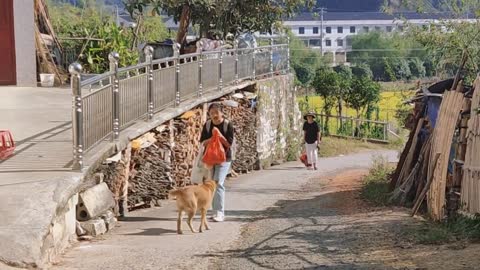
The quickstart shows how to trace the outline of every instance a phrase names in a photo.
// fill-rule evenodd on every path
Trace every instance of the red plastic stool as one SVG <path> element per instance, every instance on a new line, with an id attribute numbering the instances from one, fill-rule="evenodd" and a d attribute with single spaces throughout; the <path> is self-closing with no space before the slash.
<path id="1" fill-rule="evenodd" d="M 6 130 L 0 130 L 0 160 L 2 160 L 6 159 L 12 155 L 15 149 L 15 143 L 12 136 L 10 131 Z"/>

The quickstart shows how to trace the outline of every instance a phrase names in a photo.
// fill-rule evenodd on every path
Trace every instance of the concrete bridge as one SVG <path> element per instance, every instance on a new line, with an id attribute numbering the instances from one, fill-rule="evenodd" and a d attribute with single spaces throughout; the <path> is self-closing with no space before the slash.
<path id="1" fill-rule="evenodd" d="M 289 73 L 289 49 L 287 44 L 272 44 L 254 49 L 236 49 L 186 55 L 177 54 L 172 58 L 152 60 L 152 49 L 146 48 L 146 62 L 131 67 L 118 67 L 118 60 L 122 56 L 114 53 L 110 55 L 110 72 L 82 81 L 82 67 L 76 63 L 71 66 L 72 82 L 71 88 L 56 89 L 34 88 L 0 88 L 0 129 L 11 129 L 17 144 L 13 157 L 0 162 L 0 254 L 0 269 L 3 264 L 24 267 L 43 267 L 53 260 L 64 250 L 75 235 L 75 209 L 78 199 L 78 193 L 85 184 L 85 180 L 105 158 L 125 148 L 129 141 L 199 105 L 252 85 L 263 79 L 268 80 Z"/>

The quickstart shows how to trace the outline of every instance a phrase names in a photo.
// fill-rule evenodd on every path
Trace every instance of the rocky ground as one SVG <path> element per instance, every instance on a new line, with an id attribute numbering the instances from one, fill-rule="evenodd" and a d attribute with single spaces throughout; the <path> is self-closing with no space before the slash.
<path id="1" fill-rule="evenodd" d="M 412 240 L 411 232 L 419 229 L 423 220 L 411 218 L 404 209 L 375 208 L 359 199 L 359 190 L 362 176 L 366 174 L 373 152 L 368 152 L 341 157 L 321 159 L 319 172 L 307 172 L 298 163 L 290 163 L 228 181 L 227 188 L 227 222 L 220 224 L 212 224 L 212 230 L 201 234 L 191 234 L 188 230 L 184 236 L 175 235 L 175 209 L 171 202 L 159 208 L 133 212 L 113 233 L 93 242 L 78 243 L 53 269 L 446 269 L 479 269 L 480 261 L 480 245 L 454 245 L 432 246 L 418 245 Z M 383 151 L 391 160 L 395 159 L 395 152 Z"/>

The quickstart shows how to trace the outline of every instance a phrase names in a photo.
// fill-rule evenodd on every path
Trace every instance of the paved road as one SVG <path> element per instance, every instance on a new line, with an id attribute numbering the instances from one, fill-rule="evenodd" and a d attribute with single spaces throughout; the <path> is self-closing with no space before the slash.
<path id="1" fill-rule="evenodd" d="M 173 202 L 169 202 L 163 207 L 130 213 L 128 220 L 120 223 L 119 227 L 112 233 L 96 241 L 79 243 L 63 257 L 53 269 L 190 269 L 211 269 L 213 265 L 217 264 L 217 259 L 210 254 L 218 254 L 237 247 L 236 241 L 241 238 L 242 234 L 249 224 L 256 220 L 263 220 L 265 213 L 265 209 L 274 207 L 278 201 L 282 200 L 302 190 L 302 186 L 309 183 L 309 179 L 329 175 L 351 169 L 366 168 L 370 166 L 372 155 L 377 154 L 387 155 L 391 161 L 395 161 L 398 154 L 394 151 L 383 151 L 375 153 L 371 152 L 333 158 L 324 158 L 320 160 L 320 167 L 318 172 L 307 171 L 297 163 L 290 163 L 275 167 L 265 171 L 257 172 L 228 181 L 227 186 L 227 222 L 220 224 L 211 224 L 212 230 L 199 234 L 191 234 L 187 230 L 185 235 L 178 236 L 175 232 L 175 220 L 176 214 Z M 257 268 L 253 265 L 244 265 L 246 269 Z"/>
<path id="2" fill-rule="evenodd" d="M 10 130 L 17 144 L 15 155 L 6 161 L 0 161 L 0 185 L 7 177 L 1 173 L 26 173 L 44 171 L 68 171 L 72 157 L 71 112 L 71 93 L 70 89 L 54 88 L 16 87 L 0 87 L 0 130 Z M 23 181 L 23 175 L 14 175 Z"/>

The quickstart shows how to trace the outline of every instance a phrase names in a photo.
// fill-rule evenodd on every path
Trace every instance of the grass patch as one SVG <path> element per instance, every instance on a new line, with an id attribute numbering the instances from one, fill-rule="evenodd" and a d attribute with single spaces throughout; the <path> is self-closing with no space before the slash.
<path id="1" fill-rule="evenodd" d="M 476 242 L 480 241 L 480 216 L 468 217 L 459 215 L 459 216 L 449 219 L 443 222 L 426 222 L 418 229 L 413 233 L 414 239 L 417 243 L 423 244 L 438 245 L 461 241 Z"/>
<path id="2" fill-rule="evenodd" d="M 387 145 L 378 144 L 366 142 L 359 140 L 351 139 L 347 139 L 332 137 L 323 137 L 322 141 L 320 145 L 320 157 L 330 157 L 349 154 L 353 153 L 357 153 L 364 150 L 375 150 L 386 149 Z"/>
<path id="3" fill-rule="evenodd" d="M 385 206 L 389 204 L 389 200 L 390 196 L 389 191 L 389 176 L 393 171 L 392 165 L 388 163 L 388 158 L 381 156 L 375 156 L 373 159 L 373 164 L 370 169 L 369 173 L 364 179 L 364 184 L 361 190 L 361 197 L 365 200 L 377 206 Z"/>
<path id="4" fill-rule="evenodd" d="M 395 82 L 380 82 L 382 92 L 388 92 L 407 91 L 415 91 L 417 88 L 417 82 L 407 82 L 397 81 Z"/>

